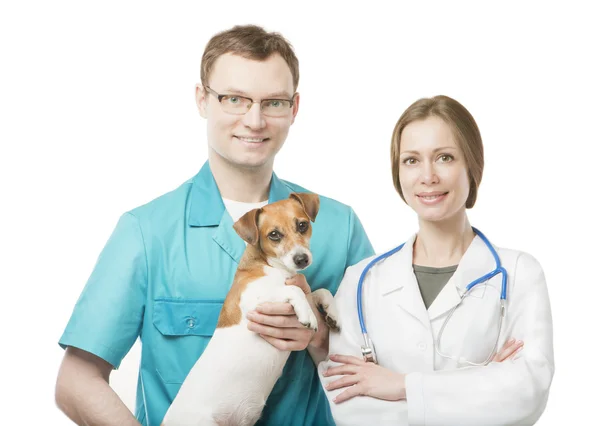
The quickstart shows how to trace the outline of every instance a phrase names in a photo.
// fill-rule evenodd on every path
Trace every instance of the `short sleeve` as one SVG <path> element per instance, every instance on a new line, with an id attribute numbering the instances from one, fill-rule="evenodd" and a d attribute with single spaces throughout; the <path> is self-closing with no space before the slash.
<path id="1" fill-rule="evenodd" d="M 362 260 L 375 254 L 374 250 L 368 237 L 356 213 L 351 209 L 350 213 L 349 224 L 348 253 L 346 265 L 346 268 L 356 264 Z"/>
<path id="2" fill-rule="evenodd" d="M 140 334 L 145 305 L 147 284 L 147 261 L 144 240 L 138 219 L 132 213 L 125 213 L 119 220 L 117 225 L 102 251 L 90 276 L 75 306 L 71 317 L 59 342 L 60 347 L 73 346 L 99 356 L 117 368 Z"/>

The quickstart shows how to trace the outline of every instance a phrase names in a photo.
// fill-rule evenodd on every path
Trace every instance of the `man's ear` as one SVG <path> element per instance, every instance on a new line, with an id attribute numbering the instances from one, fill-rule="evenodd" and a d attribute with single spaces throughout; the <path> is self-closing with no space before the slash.
<path id="1" fill-rule="evenodd" d="M 258 218 L 263 209 L 259 208 L 260 209 L 254 209 L 250 211 L 245 214 L 233 225 L 234 229 L 239 236 L 250 245 L 255 245 L 258 243 L 259 239 Z"/>
<path id="2" fill-rule="evenodd" d="M 290 199 L 294 199 L 299 202 L 302 206 L 305 212 L 308 216 L 312 222 L 314 222 L 319 210 L 320 204 L 320 200 L 318 194 L 306 193 L 294 193 L 296 192 L 290 194 Z"/>
<path id="3" fill-rule="evenodd" d="M 295 119 L 299 109 L 300 97 L 300 95 L 297 91 L 294 95 L 293 100 L 294 98 L 294 104 L 292 108 L 292 125 L 295 121 Z"/>
<path id="4" fill-rule="evenodd" d="M 208 95 L 202 84 L 198 83 L 196 86 L 195 97 L 197 106 L 201 117 L 206 118 L 207 116 L 206 110 L 207 96 Z"/>

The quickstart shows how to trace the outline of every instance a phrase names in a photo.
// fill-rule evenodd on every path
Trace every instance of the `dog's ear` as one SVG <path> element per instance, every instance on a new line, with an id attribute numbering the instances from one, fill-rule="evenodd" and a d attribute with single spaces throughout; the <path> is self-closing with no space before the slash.
<path id="1" fill-rule="evenodd" d="M 305 212 L 308 216 L 312 222 L 314 222 L 318 213 L 320 205 L 320 200 L 318 194 L 306 193 L 297 193 L 293 192 L 295 193 L 291 193 L 289 198 L 297 200 L 302 206 Z"/>
<path id="2" fill-rule="evenodd" d="M 250 245 L 255 245 L 258 243 L 259 239 L 258 218 L 263 209 L 259 208 L 260 209 L 254 209 L 250 211 L 245 214 L 233 225 L 234 229 L 240 237 Z"/>

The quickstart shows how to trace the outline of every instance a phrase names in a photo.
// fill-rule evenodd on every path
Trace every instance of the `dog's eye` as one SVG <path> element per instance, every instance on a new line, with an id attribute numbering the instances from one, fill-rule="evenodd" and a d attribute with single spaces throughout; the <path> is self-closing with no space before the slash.
<path id="1" fill-rule="evenodd" d="M 298 231 L 301 233 L 303 233 L 307 231 L 308 229 L 308 222 L 304 221 L 298 223 Z"/>
<path id="2" fill-rule="evenodd" d="M 280 241 L 282 237 L 282 234 L 277 231 L 273 231 L 268 234 L 268 238 L 273 241 Z"/>

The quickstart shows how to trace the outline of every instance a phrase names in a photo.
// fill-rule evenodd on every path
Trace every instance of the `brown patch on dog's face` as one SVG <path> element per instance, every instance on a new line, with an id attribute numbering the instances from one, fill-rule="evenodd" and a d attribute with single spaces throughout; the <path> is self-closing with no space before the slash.
<path id="1" fill-rule="evenodd" d="M 300 202 L 293 198 L 266 205 L 258 218 L 259 240 L 259 246 L 272 266 L 279 266 L 294 272 L 304 269 L 309 266 L 312 261 L 312 256 L 310 252 L 310 239 L 312 235 L 311 219 Z"/>

